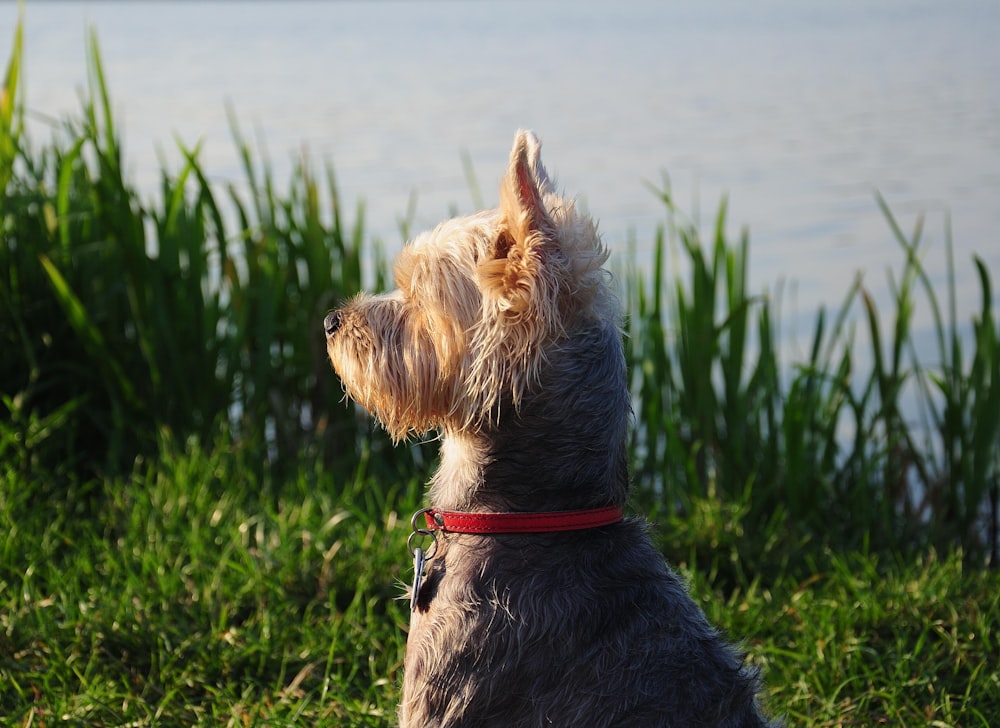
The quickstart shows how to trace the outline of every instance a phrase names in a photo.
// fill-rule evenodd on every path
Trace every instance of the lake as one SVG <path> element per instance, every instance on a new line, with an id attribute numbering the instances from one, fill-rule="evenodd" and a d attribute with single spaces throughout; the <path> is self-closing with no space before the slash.
<path id="1" fill-rule="evenodd" d="M 759 292 L 790 280 L 796 294 L 785 294 L 785 320 L 811 320 L 819 303 L 837 306 L 858 270 L 885 301 L 887 267 L 898 268 L 902 257 L 873 198 L 880 189 L 907 230 L 926 212 L 927 264 L 936 280 L 944 281 L 944 217 L 952 216 L 962 317 L 976 310 L 979 292 L 970 256 L 979 254 L 1000 281 L 1000 7 L 996 0 L 743 1 L 381 1 L 325 2 L 27 2 L 25 97 L 35 139 L 48 135 L 43 118 L 73 114 L 86 81 L 86 29 L 95 27 L 132 177 L 153 196 L 161 158 L 176 170 L 180 164 L 175 139 L 203 144 L 202 165 L 220 182 L 242 179 L 225 109 L 231 105 L 247 137 L 262 140 L 280 180 L 303 150 L 317 165 L 332 162 L 345 200 L 366 202 L 366 226 L 392 249 L 400 244 L 398 221 L 416 193 L 416 227 L 430 226 L 452 211 L 474 209 L 461 157 L 467 153 L 486 202 L 492 205 L 515 128 L 534 128 L 543 140 L 545 162 L 561 186 L 591 209 L 612 248 L 621 250 L 631 235 L 645 252 L 665 211 L 648 186 L 668 175 L 680 207 L 710 223 L 722 194 L 729 195 L 731 230 L 750 227 L 752 287 Z M 19 8 L 12 0 L 0 1 L 0 58 L 5 64 Z M 800 330 L 804 348 L 812 327 Z"/>

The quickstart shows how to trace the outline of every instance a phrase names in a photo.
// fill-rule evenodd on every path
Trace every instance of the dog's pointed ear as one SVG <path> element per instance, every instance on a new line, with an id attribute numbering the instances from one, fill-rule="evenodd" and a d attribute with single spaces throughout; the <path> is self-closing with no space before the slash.
<path id="1" fill-rule="evenodd" d="M 518 131 L 515 138 L 514 151 L 522 144 L 525 150 L 527 162 L 535 181 L 537 189 L 543 194 L 554 193 L 554 188 L 546 170 L 541 161 L 541 143 L 537 136 L 531 131 Z"/>
<path id="2" fill-rule="evenodd" d="M 500 202 L 502 214 L 516 242 L 522 242 L 533 233 L 551 233 L 553 227 L 543 201 L 543 196 L 553 190 L 547 173 L 541 161 L 541 145 L 534 133 L 529 131 L 519 131 L 515 137 L 507 172 L 501 185 Z"/>
<path id="3" fill-rule="evenodd" d="M 525 311 L 529 306 L 548 249 L 554 245 L 555 226 L 545 206 L 544 195 L 551 191 L 551 183 L 540 159 L 540 143 L 532 132 L 519 131 L 515 138 L 507 171 L 501 183 L 500 196 L 501 223 L 488 260 L 481 263 L 480 270 L 484 289 L 494 293 L 505 310 L 516 313 Z"/>

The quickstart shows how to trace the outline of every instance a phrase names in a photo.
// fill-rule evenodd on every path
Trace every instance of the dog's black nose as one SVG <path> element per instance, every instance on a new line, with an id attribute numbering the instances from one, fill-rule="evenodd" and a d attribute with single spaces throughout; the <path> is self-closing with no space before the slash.
<path id="1" fill-rule="evenodd" d="M 331 336 L 336 332 L 340 325 L 341 321 L 341 317 L 339 311 L 332 311 L 324 318 L 324 328 L 327 336 Z"/>

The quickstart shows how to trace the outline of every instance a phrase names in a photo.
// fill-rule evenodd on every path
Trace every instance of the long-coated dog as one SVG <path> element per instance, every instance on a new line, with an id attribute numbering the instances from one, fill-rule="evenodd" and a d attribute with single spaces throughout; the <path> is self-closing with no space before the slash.
<path id="1" fill-rule="evenodd" d="M 404 247 L 395 265 L 396 290 L 379 296 L 361 295 L 325 317 L 328 354 L 349 395 L 376 416 L 394 438 L 435 431 L 442 437 L 440 465 L 430 484 L 430 509 L 417 515 L 416 532 L 435 534 L 426 557 L 418 550 L 399 719 L 402 727 L 683 726 L 769 726 L 758 707 L 758 675 L 709 623 L 652 544 L 643 522 L 621 517 L 629 487 L 626 442 L 631 410 L 622 340 L 620 307 L 603 266 L 608 256 L 592 221 L 558 193 L 540 161 L 540 145 L 533 133 L 517 133 L 496 209 L 446 221 Z"/>

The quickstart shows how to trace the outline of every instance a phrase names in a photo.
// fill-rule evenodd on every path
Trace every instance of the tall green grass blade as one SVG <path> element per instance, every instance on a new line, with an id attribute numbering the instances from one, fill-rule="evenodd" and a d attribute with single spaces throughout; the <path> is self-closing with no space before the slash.
<path id="1" fill-rule="evenodd" d="M 101 331 L 89 317 L 85 308 L 76 294 L 72 291 L 65 278 L 47 256 L 41 255 L 39 259 L 55 295 L 67 317 L 69 323 L 78 336 L 81 344 L 93 360 L 101 363 L 107 369 L 106 378 L 110 389 L 120 389 L 125 398 L 132 404 L 138 403 L 136 394 L 125 374 L 107 345 Z"/>
<path id="2" fill-rule="evenodd" d="M 993 548 L 996 549 L 996 536 L 1000 525 L 995 507 L 1000 486 L 1000 330 L 994 322 L 990 276 L 982 259 L 976 256 L 974 260 L 982 293 L 982 306 L 978 321 L 974 322 L 975 347 L 973 354 L 973 363 L 969 376 L 969 387 L 973 401 L 971 405 L 971 427 L 970 458 L 972 462 L 965 491 L 964 511 L 966 515 L 965 531 L 974 527 L 987 493 L 992 493 L 994 508 L 988 530 L 993 539 Z"/>
<path id="3" fill-rule="evenodd" d="M 0 193 L 5 192 L 14 172 L 13 165 L 20 145 L 23 126 L 22 110 L 19 104 L 19 82 L 23 53 L 23 32 L 24 8 L 23 3 L 19 7 L 19 17 L 15 26 L 10 56 L 0 92 Z"/>
<path id="4" fill-rule="evenodd" d="M 94 139 L 108 153 L 103 159 L 113 173 L 113 177 L 121 178 L 121 162 L 111 105 L 100 53 L 96 29 L 90 29 L 87 58 L 88 62 L 88 74 L 90 82 L 90 100 L 88 104 L 88 114 L 91 128 L 95 134 L 103 131 L 103 139 Z M 95 101 L 99 105 L 100 115 L 95 107 Z"/>
<path id="5" fill-rule="evenodd" d="M 71 225 L 75 217 L 70 206 L 74 192 L 73 187 L 74 177 L 77 172 L 77 164 L 84 146 L 87 142 L 87 138 L 80 138 L 75 142 L 66 155 L 62 158 L 58 182 L 56 207 L 60 238 L 64 251 L 68 251 L 72 247 L 73 239 Z"/>

